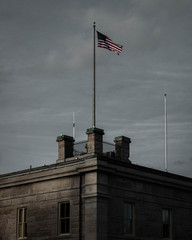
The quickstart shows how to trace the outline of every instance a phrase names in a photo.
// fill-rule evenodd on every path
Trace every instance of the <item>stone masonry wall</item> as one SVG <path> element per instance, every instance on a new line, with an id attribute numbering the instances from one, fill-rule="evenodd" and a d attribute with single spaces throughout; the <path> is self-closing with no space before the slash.
<path id="1" fill-rule="evenodd" d="M 52 236 L 51 240 L 58 236 L 57 235 L 58 202 L 70 201 L 71 206 L 71 235 L 74 239 L 78 239 L 79 229 L 79 220 L 78 216 L 79 212 L 79 182 L 78 177 L 68 177 L 60 179 L 45 181 L 22 185 L 15 187 L 11 187 L 0 191 L 1 196 L 0 197 L 1 201 L 0 202 L 0 240 L 16 240 L 16 222 L 17 208 L 21 208 L 23 207 L 27 208 L 27 233 L 28 239 L 41 239 L 39 238 L 44 237 Z"/>
<path id="2" fill-rule="evenodd" d="M 128 202 L 134 204 L 135 212 L 135 230 L 134 239 L 143 240 L 141 239 L 154 240 L 158 240 L 163 239 L 162 210 L 163 208 L 170 209 L 172 214 L 172 239 L 177 240 L 188 240 L 192 239 L 192 226 L 191 222 L 192 208 L 192 192 L 176 185 L 174 187 L 168 184 L 161 182 L 156 183 L 147 179 L 133 179 L 128 175 L 123 177 L 119 175 L 109 174 L 108 177 L 108 188 L 110 197 L 108 202 L 109 216 L 108 216 L 110 220 L 108 225 L 109 239 L 114 240 L 127 239 L 128 236 L 125 235 L 123 227 L 124 225 L 124 202 Z"/>

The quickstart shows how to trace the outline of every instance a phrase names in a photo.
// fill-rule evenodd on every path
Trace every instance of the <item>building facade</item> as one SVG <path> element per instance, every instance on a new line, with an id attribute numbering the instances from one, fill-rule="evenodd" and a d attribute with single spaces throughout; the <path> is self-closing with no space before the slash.
<path id="1" fill-rule="evenodd" d="M 87 129 L 88 140 L 85 153 L 74 156 L 74 138 L 64 135 L 57 137 L 58 147 L 58 159 L 55 164 L 2 175 L 0 177 L 0 240 L 26 239 L 31 240 L 54 240 L 58 239 L 79 240 L 121 240 L 125 239 L 144 240 L 161 240 L 165 239 L 182 240 L 192 240 L 192 179 L 165 172 L 136 165 L 129 160 L 129 151 L 130 139 L 123 136 L 115 138 L 115 148 L 113 152 L 103 153 L 103 130 L 95 128 Z"/>

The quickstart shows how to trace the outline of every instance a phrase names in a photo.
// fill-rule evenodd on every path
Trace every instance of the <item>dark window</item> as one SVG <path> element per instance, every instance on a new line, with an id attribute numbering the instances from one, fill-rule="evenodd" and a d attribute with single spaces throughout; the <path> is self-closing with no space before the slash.
<path id="1" fill-rule="evenodd" d="M 170 239 L 171 237 L 171 211 L 168 209 L 163 209 L 162 219 L 163 221 L 163 237 L 166 238 Z"/>
<path id="2" fill-rule="evenodd" d="M 19 239 L 23 239 L 27 237 L 27 229 L 26 214 L 26 208 L 20 208 L 18 209 L 17 210 L 17 238 Z"/>
<path id="3" fill-rule="evenodd" d="M 124 203 L 124 233 L 127 234 L 133 235 L 134 233 L 134 205 L 130 203 Z"/>
<path id="4" fill-rule="evenodd" d="M 59 223 L 58 234 L 66 234 L 70 233 L 70 203 L 68 202 L 62 202 L 64 203 L 59 203 L 59 220 L 58 218 Z"/>

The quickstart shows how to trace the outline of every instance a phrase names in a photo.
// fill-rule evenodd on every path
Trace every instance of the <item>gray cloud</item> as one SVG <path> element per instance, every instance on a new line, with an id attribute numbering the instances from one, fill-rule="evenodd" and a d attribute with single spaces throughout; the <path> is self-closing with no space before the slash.
<path id="1" fill-rule="evenodd" d="M 54 138 L 61 133 L 72 135 L 72 111 L 76 116 L 76 135 L 78 140 L 86 139 L 85 129 L 91 127 L 93 35 L 92 23 L 96 21 L 97 30 L 109 36 L 116 42 L 123 45 L 123 51 L 120 56 L 101 48 L 96 48 L 97 106 L 97 126 L 105 130 L 105 140 L 112 141 L 117 135 L 125 135 L 132 138 L 131 151 L 132 162 L 159 169 L 164 169 L 164 108 L 163 95 L 167 93 L 168 107 L 168 149 L 169 171 L 184 175 L 191 176 L 191 161 L 186 160 L 191 158 L 192 126 L 191 98 L 192 56 L 191 16 L 192 5 L 191 1 L 169 0 L 149 0 L 95 1 L 31 0 L 21 1 L 1 0 L 0 17 L 0 99 L 1 117 L 0 122 L 1 138 L 0 142 L 1 162 L 0 173 L 17 170 L 33 166 L 54 163 L 57 157 L 57 145 Z"/>

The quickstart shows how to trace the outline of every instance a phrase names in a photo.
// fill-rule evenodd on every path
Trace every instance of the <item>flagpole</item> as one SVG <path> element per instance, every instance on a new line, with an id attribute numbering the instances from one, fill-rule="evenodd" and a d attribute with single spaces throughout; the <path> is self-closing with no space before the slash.
<path id="1" fill-rule="evenodd" d="M 96 61 L 95 46 L 95 23 L 94 21 L 93 28 L 93 114 L 92 119 L 93 117 L 92 122 L 93 120 L 92 125 L 92 127 L 95 128 L 96 126 L 96 96 L 95 91 L 96 93 L 95 80 L 96 80 L 95 77 L 96 73 L 95 69 Z"/>
<path id="2" fill-rule="evenodd" d="M 168 167 L 167 156 L 167 96 L 165 93 L 164 98 L 164 116 L 165 114 L 164 118 L 165 124 L 164 122 L 165 130 L 165 171 L 168 171 Z"/>

